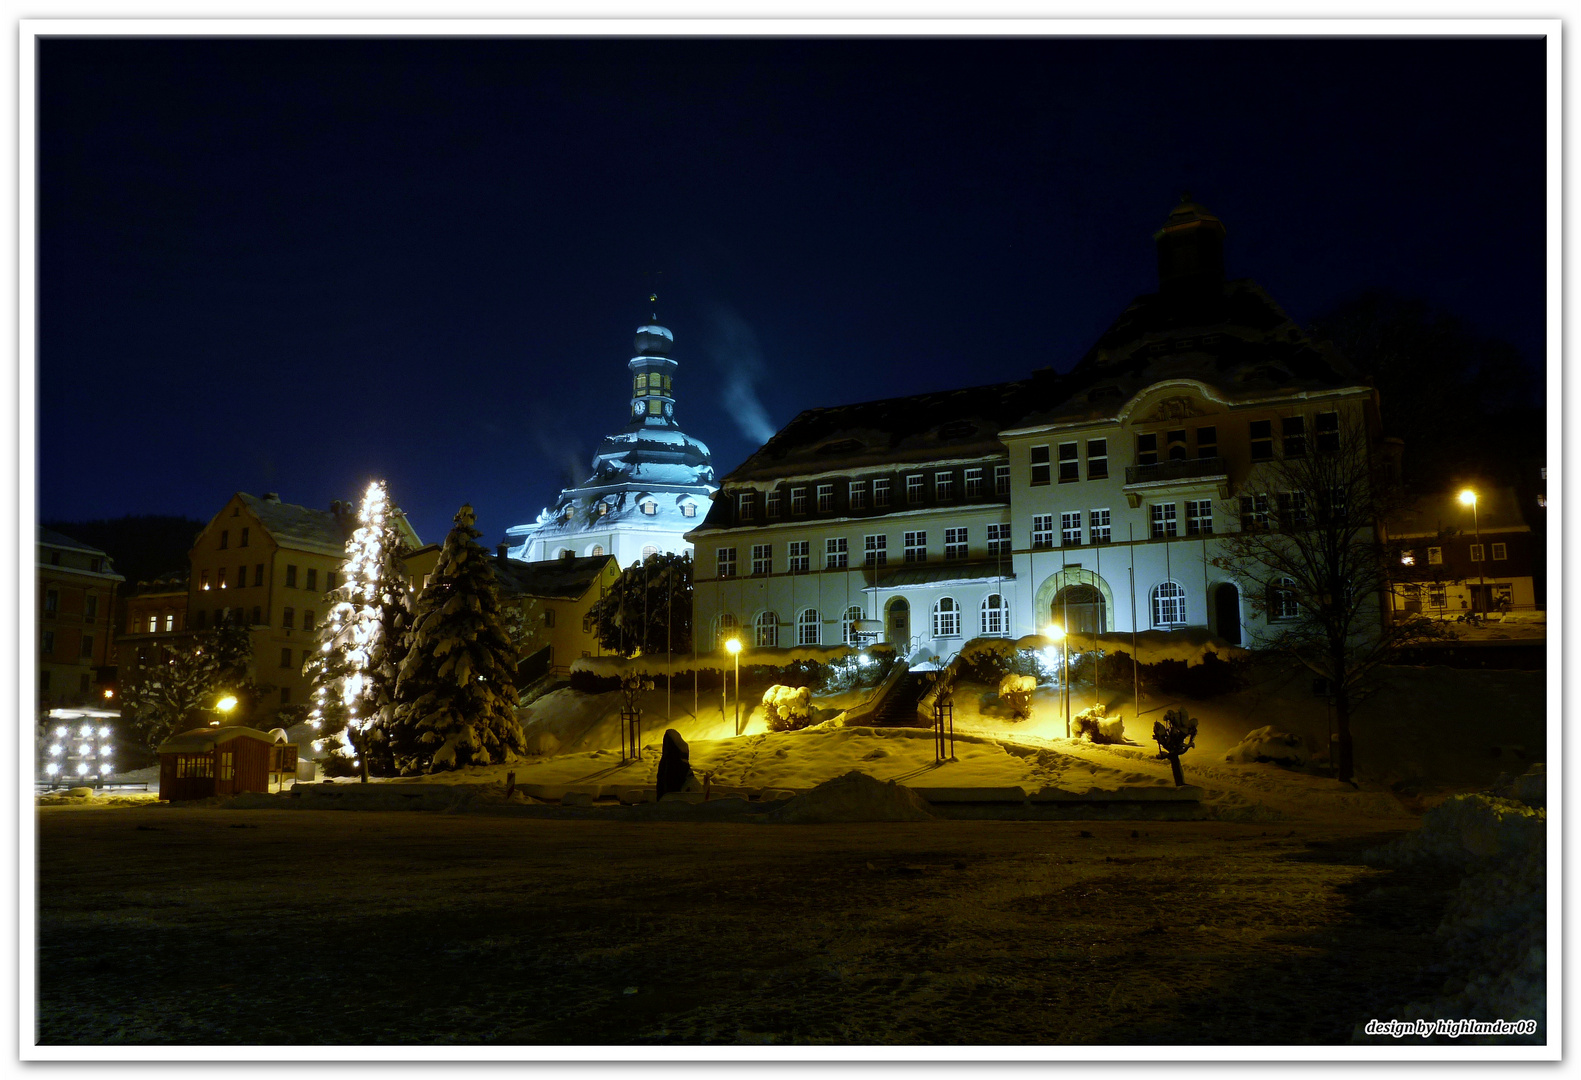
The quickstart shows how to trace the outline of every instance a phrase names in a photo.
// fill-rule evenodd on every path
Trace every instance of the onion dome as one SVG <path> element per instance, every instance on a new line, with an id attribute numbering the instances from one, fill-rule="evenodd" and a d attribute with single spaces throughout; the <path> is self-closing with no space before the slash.
<path id="1" fill-rule="evenodd" d="M 668 328 L 657 324 L 649 324 L 638 328 L 635 339 L 635 351 L 638 356 L 654 355 L 661 356 L 668 356 L 673 345 L 673 336 Z"/>

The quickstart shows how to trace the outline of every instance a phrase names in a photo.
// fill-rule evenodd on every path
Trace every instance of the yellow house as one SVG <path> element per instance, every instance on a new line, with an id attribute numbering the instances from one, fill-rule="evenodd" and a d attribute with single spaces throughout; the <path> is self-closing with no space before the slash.
<path id="1" fill-rule="evenodd" d="M 517 677 L 523 686 L 545 675 L 568 675 L 572 661 L 580 657 L 602 655 L 589 611 L 621 574 L 617 560 L 611 555 L 568 557 L 530 563 L 506 557 L 506 544 L 500 544 L 491 563 L 503 605 L 514 607 L 521 615 L 527 631 Z M 440 555 L 441 545 L 432 544 L 406 555 L 405 561 L 415 595 L 426 586 Z"/>
<path id="2" fill-rule="evenodd" d="M 326 594 L 340 584 L 346 542 L 356 527 L 355 504 L 336 500 L 327 511 L 282 502 L 274 492 L 258 496 L 237 492 L 199 535 L 191 551 L 187 603 L 187 627 L 197 632 L 240 620 L 252 633 L 254 679 L 265 691 L 251 725 L 266 728 L 280 708 L 307 703 L 310 687 L 302 672 L 304 656 L 315 644 L 317 627 L 331 606 Z M 398 510 L 396 520 L 409 548 L 417 549 L 421 542 Z"/>

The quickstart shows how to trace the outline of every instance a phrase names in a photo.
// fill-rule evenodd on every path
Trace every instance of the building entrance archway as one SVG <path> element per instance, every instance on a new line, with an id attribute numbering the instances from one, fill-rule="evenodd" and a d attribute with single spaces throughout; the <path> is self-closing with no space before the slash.
<path id="1" fill-rule="evenodd" d="M 1218 585 L 1215 591 L 1215 629 L 1218 637 L 1233 645 L 1240 645 L 1242 641 L 1242 633 L 1239 590 L 1233 583 L 1225 582 Z"/>
<path id="2" fill-rule="evenodd" d="M 1107 626 L 1105 601 L 1103 595 L 1094 585 L 1082 583 L 1068 585 L 1058 591 L 1051 600 L 1049 616 L 1053 624 L 1061 626 L 1069 633 L 1089 635 L 1104 632 Z"/>
<path id="3" fill-rule="evenodd" d="M 1086 593 L 1095 631 L 1075 631 L 1080 632 L 1113 632 L 1115 628 L 1115 602 L 1111 587 L 1103 578 L 1094 572 L 1078 568 L 1068 568 L 1056 572 L 1047 577 L 1038 588 L 1033 609 L 1033 618 L 1047 620 L 1053 613 L 1054 598 L 1068 587 L 1087 586 L 1096 592 L 1101 602 L 1094 604 Z M 1075 606 L 1077 600 L 1074 592 L 1070 597 L 1072 604 L 1072 621 L 1076 618 Z M 1046 626 L 1030 627 L 1031 633 L 1044 633 Z M 1063 623 L 1063 616 L 1054 620 Z"/>
<path id="4" fill-rule="evenodd" d="M 904 597 L 895 597 L 886 604 L 886 618 L 885 641 L 896 647 L 897 651 L 903 655 L 909 650 L 911 638 L 910 629 L 910 605 Z"/>

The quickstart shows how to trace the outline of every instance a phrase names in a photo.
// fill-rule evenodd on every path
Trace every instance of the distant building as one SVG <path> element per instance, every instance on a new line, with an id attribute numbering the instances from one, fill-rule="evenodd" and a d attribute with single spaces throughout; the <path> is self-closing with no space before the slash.
<path id="1" fill-rule="evenodd" d="M 1467 611 L 1531 611 L 1537 607 L 1533 576 L 1540 556 L 1533 531 L 1525 520 L 1517 491 L 1511 488 L 1479 489 L 1475 518 L 1471 507 L 1460 502 L 1456 492 L 1418 496 L 1412 507 L 1387 523 L 1388 535 L 1403 547 L 1401 565 L 1394 569 L 1391 606 L 1396 614 L 1459 615 Z"/>
<path id="2" fill-rule="evenodd" d="M 1262 463 L 1336 446 L 1342 429 L 1377 434 L 1377 396 L 1335 354 L 1315 344 L 1255 282 L 1223 277 L 1223 224 L 1199 205 L 1183 199 L 1156 234 L 1159 289 L 1135 299 L 1067 375 L 1044 369 L 1011 383 L 802 412 L 723 481 L 705 521 L 687 535 L 696 546 L 696 627 L 701 643 L 739 634 L 749 648 L 850 642 L 859 621 L 882 622 L 883 637 L 908 655 L 922 650 L 946 659 L 974 636 L 1022 636 L 1067 623 L 1072 631 L 1202 628 L 1233 644 L 1250 644 L 1273 628 L 1247 601 L 1242 584 L 1211 565 L 1216 536 L 1304 511 L 1304 494 L 1274 491 Z"/>
<path id="3" fill-rule="evenodd" d="M 601 655 L 596 629 L 588 612 L 621 575 L 620 567 L 612 555 L 568 558 L 529 563 L 507 557 L 506 545 L 501 543 L 491 564 L 503 607 L 513 608 L 523 620 L 526 634 L 517 675 L 522 686 L 545 675 L 568 675 L 572 661 L 580 657 Z M 426 587 L 438 560 L 442 546 L 434 543 L 408 555 L 404 561 L 415 593 Z"/>
<path id="4" fill-rule="evenodd" d="M 511 527 L 506 533 L 510 558 L 533 562 L 553 559 L 613 555 L 623 568 L 657 552 L 686 553 L 692 549 L 684 534 L 700 521 L 716 488 L 709 450 L 702 442 L 682 432 L 675 418 L 674 377 L 678 364 L 670 355 L 673 339 L 670 330 L 654 322 L 637 329 L 635 355 L 628 363 L 634 381 L 626 427 L 604 439 L 592 461 L 593 474 L 579 486 L 563 490 L 553 506 L 542 511 L 535 522 Z"/>
<path id="5" fill-rule="evenodd" d="M 101 700 L 101 675 L 106 675 L 111 654 L 116 591 L 125 578 L 114 571 L 107 553 L 42 526 L 36 528 L 37 642 L 36 692 L 40 707 L 90 704 Z"/>

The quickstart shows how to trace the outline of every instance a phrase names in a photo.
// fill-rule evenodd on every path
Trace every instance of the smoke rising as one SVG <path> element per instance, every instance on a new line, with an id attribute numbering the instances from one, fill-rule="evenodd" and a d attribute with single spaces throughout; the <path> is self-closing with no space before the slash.
<path id="1" fill-rule="evenodd" d="M 765 443 L 775 434 L 775 429 L 754 385 L 764 375 L 766 364 L 754 331 L 747 322 L 729 308 L 718 306 L 710 312 L 711 334 L 704 348 L 722 377 L 721 402 L 745 438 L 755 444 Z"/>

